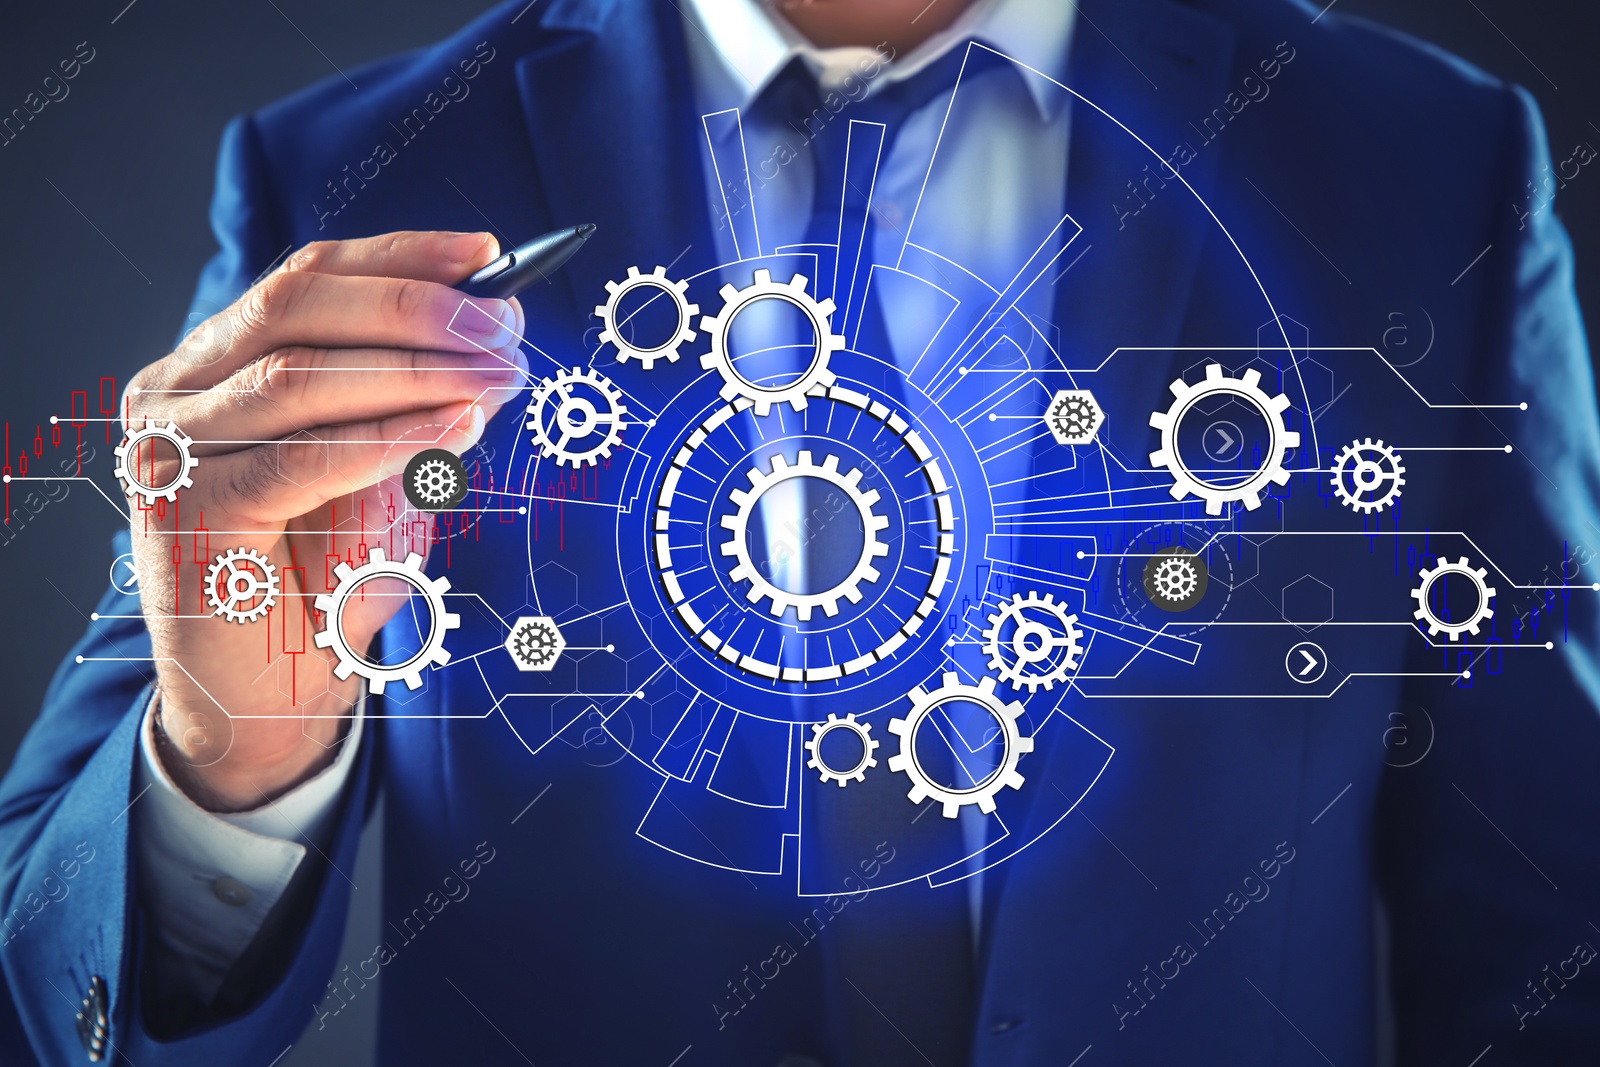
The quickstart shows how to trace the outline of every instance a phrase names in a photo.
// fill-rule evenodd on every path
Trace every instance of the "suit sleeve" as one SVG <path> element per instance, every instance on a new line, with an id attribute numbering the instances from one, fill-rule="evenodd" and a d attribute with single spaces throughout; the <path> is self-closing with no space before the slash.
<path id="1" fill-rule="evenodd" d="M 351 887 L 346 878 L 328 876 L 322 863 L 300 865 L 309 882 L 296 914 L 273 926 L 284 934 L 247 962 L 255 976 L 218 1011 L 189 1014 L 173 1010 L 146 981 L 151 937 L 137 900 L 137 850 L 130 841 L 130 811 L 141 799 L 136 783 L 140 719 L 151 695 L 150 642 L 140 617 L 138 598 L 110 590 L 98 605 L 98 617 L 58 670 L 39 714 L 0 787 L 0 966 L 33 1055 L 46 1065 L 90 1062 L 85 1052 L 96 1013 L 78 1019 L 93 988 L 105 990 L 104 1062 L 140 1064 L 269 1064 L 314 1018 L 341 943 Z M 204 316 L 231 301 L 280 255 L 269 174 L 253 122 L 243 118 L 229 125 L 224 137 L 211 216 L 221 249 L 204 270 L 193 308 Z M 370 784 L 373 745 L 366 744 L 355 759 L 347 802 L 334 818 L 326 867 L 352 870 Z M 118 536 L 117 552 L 128 550 L 128 534 Z"/>
<path id="2" fill-rule="evenodd" d="M 1527 410 L 1464 411 L 1457 445 L 1511 444 L 1505 464 L 1485 464 L 1468 453 L 1444 485 L 1458 497 L 1446 529 L 1466 531 L 1490 568 L 1496 592 L 1485 648 L 1427 648 L 1408 667 L 1413 671 L 1473 670 L 1467 682 L 1416 681 L 1401 712 L 1419 743 L 1424 729 L 1433 746 L 1417 763 L 1413 754 L 1388 769 L 1378 813 L 1378 874 L 1391 925 L 1391 977 L 1400 1066 L 1473 1061 L 1493 1044 L 1495 1062 L 1592 1064 L 1600 1023 L 1600 852 L 1593 847 L 1600 807 L 1600 625 L 1592 583 L 1600 580 L 1600 437 L 1593 376 L 1574 290 L 1572 248 L 1543 189 L 1549 157 L 1538 109 L 1523 90 L 1507 93 L 1506 137 L 1495 157 L 1508 171 L 1487 239 L 1493 246 L 1476 293 L 1479 351 L 1453 378 L 1474 404 L 1528 402 Z"/>

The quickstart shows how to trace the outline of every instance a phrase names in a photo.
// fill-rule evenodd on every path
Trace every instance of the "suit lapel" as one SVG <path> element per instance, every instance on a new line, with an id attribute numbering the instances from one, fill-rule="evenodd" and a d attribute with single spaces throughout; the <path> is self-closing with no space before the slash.
<path id="1" fill-rule="evenodd" d="M 1174 346 L 1184 343 L 1182 335 L 1203 244 L 1217 225 L 1188 191 L 1169 175 L 1150 207 L 1120 221 L 1114 206 L 1129 201 L 1128 182 L 1166 171 L 1133 137 L 1134 133 L 1165 159 L 1172 158 L 1174 145 L 1198 141 L 1189 124 L 1223 102 L 1231 78 L 1234 33 L 1226 23 L 1170 0 L 1081 0 L 1066 84 L 1082 98 L 1074 98 L 1065 210 L 1085 230 L 1061 258 L 1061 268 L 1082 256 L 1057 284 L 1053 300 L 1059 334 L 1051 339 L 1068 367 L 1096 366 L 1119 346 Z M 1072 724 L 1056 722 L 1047 727 L 1056 734 L 1022 769 L 1032 788 L 1013 846 L 1036 839 L 1062 818 L 1096 770 L 1099 749 Z M 985 877 L 984 967 L 1007 956 L 999 947 L 1007 937 L 1026 936 L 1025 921 L 1010 922 L 1001 902 L 1010 878 L 1059 876 L 1059 869 L 1041 858 L 1064 852 L 1030 852 L 989 869 Z M 1222 146 L 1206 144 L 1178 171 L 1201 198 L 1209 198 Z M 1161 389 L 1175 376 L 1172 353 L 1149 352 L 1152 370 L 1138 379 Z M 1134 412 L 1149 398 L 1100 397 L 1110 408 Z M 1064 826 L 1057 848 L 1074 836 Z"/>
<path id="2" fill-rule="evenodd" d="M 1232 65 L 1233 31 L 1227 24 L 1171 0 L 1083 0 L 1069 67 L 1069 85 L 1085 99 L 1074 99 L 1067 190 L 1068 211 L 1085 229 L 1081 247 L 1092 246 L 1057 287 L 1056 306 L 1069 366 L 1095 365 L 1119 345 L 1163 346 L 1178 343 L 1203 242 L 1215 223 L 1155 157 L 1138 145 L 1128 130 L 1177 166 L 1179 173 L 1204 199 L 1214 182 L 1221 144 L 1200 144 L 1190 125 L 1225 100 Z M 1195 146 L 1194 158 L 1185 165 L 1173 157 L 1178 144 Z M 1150 197 L 1142 209 L 1135 188 Z"/>
<path id="3" fill-rule="evenodd" d="M 673 274 L 680 278 L 715 264 L 698 143 L 699 125 L 692 103 L 691 86 L 679 15 L 671 4 L 557 3 L 546 10 L 542 25 L 550 33 L 516 64 L 517 83 L 551 227 L 594 221 L 600 227 L 588 247 L 562 271 L 581 315 L 604 299 L 604 282 L 623 276 L 628 266 L 672 265 Z"/>

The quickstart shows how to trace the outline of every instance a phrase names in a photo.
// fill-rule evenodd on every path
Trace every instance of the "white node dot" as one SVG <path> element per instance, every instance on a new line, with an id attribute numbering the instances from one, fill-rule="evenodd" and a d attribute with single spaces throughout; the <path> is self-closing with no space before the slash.
<path id="1" fill-rule="evenodd" d="M 638 691 L 633 694 L 635 699 L 644 700 L 644 694 L 642 691 Z"/>
<path id="2" fill-rule="evenodd" d="M 992 412 L 988 416 L 988 420 L 992 422 L 997 420 L 997 414 Z"/>
<path id="3" fill-rule="evenodd" d="M 1522 402 L 1519 406 L 1521 410 L 1528 410 L 1528 402 Z"/>
<path id="4" fill-rule="evenodd" d="M 84 662 L 84 658 L 81 654 L 75 657 L 75 661 L 77 664 L 81 664 Z"/>
<path id="5" fill-rule="evenodd" d="M 1462 670 L 1462 675 L 1461 675 L 1463 679 L 1469 679 L 1472 677 L 1472 673 L 1470 669 Z"/>
<path id="6" fill-rule="evenodd" d="M 1592 584 L 1591 588 L 1596 591 L 1600 591 L 1600 582 Z"/>
<path id="7" fill-rule="evenodd" d="M 964 367 L 958 368 L 958 374 L 962 376 L 966 375 L 968 372 L 968 368 Z"/>
<path id="8" fill-rule="evenodd" d="M 605 651 L 610 652 L 615 652 L 615 644 L 609 644 L 605 647 Z"/>
<path id="9" fill-rule="evenodd" d="M 1504 446 L 1504 452 L 1508 454 L 1513 452 L 1513 446 L 1509 445 Z"/>
<path id="10" fill-rule="evenodd" d="M 1554 646 L 1553 642 L 1547 641 L 1544 647 L 1548 650 L 1553 650 Z"/>
<path id="11" fill-rule="evenodd" d="M 652 427 L 656 425 L 656 421 L 655 417 L 650 419 L 646 421 L 646 426 Z"/>
<path id="12" fill-rule="evenodd" d="M 1076 554 L 1076 558 L 1080 560 L 1085 558 L 1086 554 L 1083 550 L 1078 550 Z"/>
<path id="13" fill-rule="evenodd" d="M 525 515 L 529 512 L 526 506 L 520 506 L 517 512 L 521 515 Z"/>
<path id="14" fill-rule="evenodd" d="M 58 416 L 53 415 L 49 417 L 49 422 L 53 425 L 57 425 L 59 421 Z"/>
<path id="15" fill-rule="evenodd" d="M 9 484 L 12 479 L 12 475 L 4 475 L 0 480 L 4 483 Z"/>
<path id="16" fill-rule="evenodd" d="M 90 615 L 90 621 L 97 621 L 101 618 L 98 612 L 92 612 Z"/>
<path id="17" fill-rule="evenodd" d="M 128 390 L 128 395 L 131 396 L 138 395 L 141 391 L 140 387 L 136 386 L 130 386 Z"/>

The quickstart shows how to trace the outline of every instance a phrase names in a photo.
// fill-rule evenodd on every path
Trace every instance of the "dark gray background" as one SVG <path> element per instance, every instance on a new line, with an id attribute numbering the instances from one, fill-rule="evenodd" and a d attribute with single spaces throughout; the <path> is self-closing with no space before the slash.
<path id="1" fill-rule="evenodd" d="M 5 285 L 0 287 L 0 419 L 11 422 L 13 453 L 52 414 L 66 414 L 71 390 L 94 390 L 100 375 L 115 375 L 120 387 L 139 366 L 166 353 L 181 322 L 197 271 L 213 249 L 206 213 L 218 136 L 226 119 L 343 69 L 442 37 L 490 5 L 484 0 L 343 0 L 336 4 L 306 0 L 134 0 L 98 0 L 92 3 L 36 5 L 0 17 L 0 114 L 7 114 L 84 40 L 97 51 L 63 101 L 49 104 L 14 142 L 0 148 L 0 231 L 5 241 Z M 1563 160 L 1580 141 L 1600 148 L 1600 7 L 1557 0 L 1336 0 L 1334 13 L 1374 17 L 1439 45 L 1533 91 L 1544 109 L 1554 156 Z M 0 628 L 13 667 L 6 673 L 10 698 L 0 715 L 0 753 L 7 761 L 34 716 L 54 665 L 82 628 L 107 579 L 107 544 L 119 517 L 94 490 L 79 484 L 0 545 Z M 1600 311 L 1600 166 L 1590 165 L 1559 194 L 1556 205 L 1577 246 L 1580 297 L 1592 323 Z M 377 997 L 375 988 L 319 1031 L 310 1030 L 281 1066 L 367 1063 Z M 362 958 L 377 939 L 378 849 L 370 830 L 363 847 L 348 958 Z M 110 447 L 96 437 L 97 473 L 109 471 Z"/>

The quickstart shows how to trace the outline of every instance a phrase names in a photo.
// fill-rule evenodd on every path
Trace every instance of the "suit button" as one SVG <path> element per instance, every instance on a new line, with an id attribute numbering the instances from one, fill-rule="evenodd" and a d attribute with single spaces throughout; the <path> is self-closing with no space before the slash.
<path id="1" fill-rule="evenodd" d="M 76 1028 L 82 1044 L 91 1062 L 98 1062 L 104 1058 L 109 1036 L 108 999 L 106 984 L 101 976 L 96 975 L 91 978 L 88 994 L 82 999 L 79 1011 L 76 1016 Z"/>
<path id="2" fill-rule="evenodd" d="M 212 883 L 213 892 L 217 899 L 230 906 L 240 907 L 249 903 L 253 895 L 250 889 L 235 879 L 226 876 L 215 879 Z"/>

